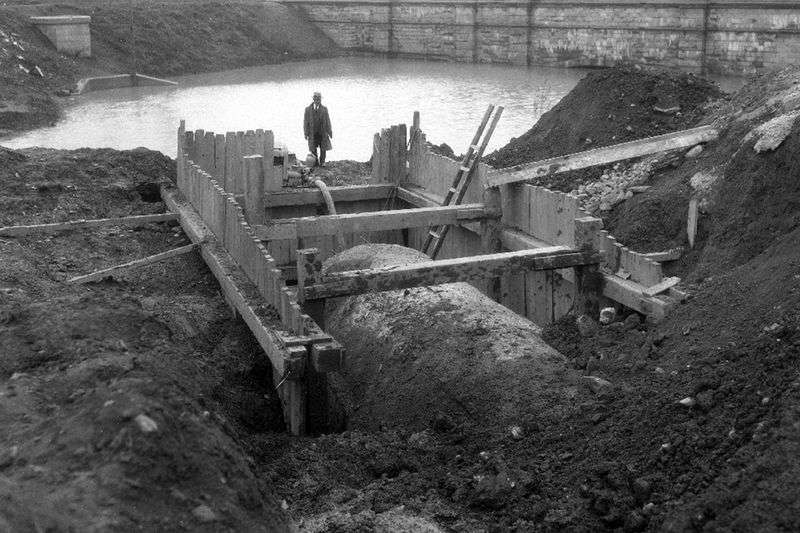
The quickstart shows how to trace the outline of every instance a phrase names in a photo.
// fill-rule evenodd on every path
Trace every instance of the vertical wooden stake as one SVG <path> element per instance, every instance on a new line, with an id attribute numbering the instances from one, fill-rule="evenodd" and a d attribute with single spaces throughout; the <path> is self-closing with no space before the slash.
<path id="1" fill-rule="evenodd" d="M 576 315 L 586 314 L 595 318 L 599 312 L 599 301 L 602 291 L 602 276 L 599 271 L 599 264 L 574 267 L 575 277 L 575 288 L 574 311 Z M 585 251 L 590 250 L 596 250 L 596 244 L 603 226 L 602 219 L 594 217 L 583 217 L 575 219 L 574 233 L 576 249 Z"/>
<path id="2" fill-rule="evenodd" d="M 297 298 L 303 309 L 320 327 L 324 327 L 324 318 L 325 300 L 320 300 L 306 301 L 304 289 L 307 284 L 317 284 L 322 282 L 322 262 L 317 248 L 297 249 Z"/>
<path id="3" fill-rule="evenodd" d="M 696 235 L 698 219 L 698 201 L 696 198 L 692 198 L 689 204 L 687 224 L 687 235 L 690 248 L 694 247 Z"/>
<path id="4" fill-rule="evenodd" d="M 264 224 L 265 215 L 263 161 L 263 155 L 251 155 L 244 157 L 245 191 L 245 205 L 248 224 Z"/>

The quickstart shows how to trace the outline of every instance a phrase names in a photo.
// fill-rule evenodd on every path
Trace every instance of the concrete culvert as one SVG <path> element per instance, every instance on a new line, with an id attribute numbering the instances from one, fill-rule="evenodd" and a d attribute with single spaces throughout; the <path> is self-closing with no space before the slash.
<path id="1" fill-rule="evenodd" d="M 576 376 L 568 368 L 564 357 L 540 338 L 540 328 L 489 298 L 466 282 L 348 297 L 329 301 L 325 313 L 326 329 L 346 347 L 347 355 L 344 371 L 328 376 L 328 388 L 339 418 L 339 429 L 374 429 L 401 426 L 413 431 L 429 428 L 448 429 L 460 426 L 470 434 L 509 435 L 511 430 L 546 425 L 561 419 L 563 407 L 573 403 L 576 393 Z M 411 264 L 431 260 L 417 251 L 396 245 L 368 244 L 349 249 L 325 262 L 325 273 L 349 270 Z"/>

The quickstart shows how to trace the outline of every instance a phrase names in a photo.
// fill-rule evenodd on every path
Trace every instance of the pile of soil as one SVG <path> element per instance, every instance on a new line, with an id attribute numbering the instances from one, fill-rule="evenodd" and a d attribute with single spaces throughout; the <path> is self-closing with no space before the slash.
<path id="1" fill-rule="evenodd" d="M 80 77 L 136 72 L 159 77 L 216 71 L 295 60 L 331 56 L 338 52 L 336 45 L 305 17 L 302 10 L 273 2 L 154 2 L 139 0 L 113 3 L 75 0 L 68 3 L 0 7 L 0 134 L 50 124 L 59 117 L 59 103 L 54 97 L 68 95 Z M 91 15 L 92 58 L 70 57 L 55 51 L 52 44 L 29 21 L 30 15 L 66 15 Z"/>
<path id="2" fill-rule="evenodd" d="M 270 487 L 255 474 L 253 457 L 240 435 L 283 430 L 279 403 L 271 384 L 271 367 L 244 324 L 233 319 L 215 281 L 198 254 L 190 254 L 129 271 L 98 283 L 68 286 L 63 280 L 189 243 L 175 223 L 0 238 L 0 529 L 10 531 L 177 530 L 277 531 L 287 528 L 286 518 Z M 174 162 L 157 152 L 94 150 L 65 152 L 45 150 L 1 151 L 0 158 L 1 225 L 45 222 L 163 212 L 166 208 L 154 192 L 162 181 L 174 179 Z"/>
<path id="3" fill-rule="evenodd" d="M 485 158 L 486 162 L 496 168 L 505 168 L 539 160 L 667 133 L 695 126 L 706 113 L 708 105 L 723 95 L 716 85 L 695 75 L 629 67 L 593 71 L 580 81 L 575 88 L 550 110 L 527 132 Z M 579 184 L 597 179 L 604 172 L 602 167 L 534 179 L 530 183 L 568 192 Z"/>
<path id="4" fill-rule="evenodd" d="M 356 296 L 331 302 L 326 309 L 325 329 L 347 347 L 348 361 L 344 372 L 332 379 L 333 393 L 343 407 L 349 429 L 375 430 L 381 427 L 400 427 L 419 432 L 431 424 L 435 412 L 472 438 L 483 435 L 501 439 L 507 437 L 510 427 L 527 425 L 534 419 L 541 424 L 549 424 L 549 416 L 558 417 L 558 406 L 574 398 L 577 379 L 567 369 L 564 358 L 539 338 L 540 328 L 492 300 L 466 282 Z M 431 261 L 424 253 L 397 245 L 366 244 L 351 248 L 327 260 L 323 268 L 326 273 L 351 270 L 407 265 Z"/>

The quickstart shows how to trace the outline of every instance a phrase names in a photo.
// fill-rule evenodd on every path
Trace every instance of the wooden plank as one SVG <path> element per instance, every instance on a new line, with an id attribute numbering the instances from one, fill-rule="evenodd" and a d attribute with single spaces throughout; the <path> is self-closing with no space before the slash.
<path id="1" fill-rule="evenodd" d="M 485 219 L 489 216 L 483 204 L 466 204 L 462 205 L 344 214 L 271 220 L 268 226 L 256 226 L 255 231 L 257 236 L 263 240 L 275 240 L 337 235 L 344 233 L 355 233 L 421 227 L 426 227 L 432 224 L 455 224 L 460 221 Z"/>
<path id="2" fill-rule="evenodd" d="M 95 219 L 84 219 L 59 223 L 0 227 L 0 236 L 22 236 L 34 233 L 53 233 L 77 229 L 111 227 L 116 227 L 120 226 L 129 227 L 137 227 L 151 223 L 172 221 L 178 219 L 177 215 L 173 213 L 159 213 L 161 214 L 140 215 L 117 218 Z"/>
<path id="3" fill-rule="evenodd" d="M 368 200 L 385 199 L 394 194 L 395 186 L 391 184 L 372 184 L 370 185 L 344 186 L 336 186 L 328 187 L 334 202 L 352 202 Z M 267 194 L 265 200 L 265 206 L 269 208 L 289 206 L 324 204 L 322 193 L 316 188 L 284 190 Z"/>
<path id="4" fill-rule="evenodd" d="M 263 155 L 252 155 L 244 157 L 245 189 L 245 204 L 247 217 L 249 224 L 263 224 L 265 220 L 264 192 L 265 192 Z"/>
<path id="5" fill-rule="evenodd" d="M 87 274 L 68 279 L 66 282 L 70 284 L 79 284 L 102 279 L 116 272 L 122 270 L 150 264 L 188 253 L 194 250 L 198 246 L 194 244 L 190 244 L 174 249 L 156 254 L 140 259 L 117 265 Z"/>
<path id="6" fill-rule="evenodd" d="M 306 300 L 399 289 L 497 277 L 508 273 L 538 270 L 558 269 L 590 264 L 597 264 L 600 260 L 600 255 L 592 252 L 576 252 L 565 247 L 558 246 L 535 250 L 529 250 L 441 260 L 402 266 L 342 272 L 326 276 L 324 283 L 305 287 L 304 296 Z"/>
<path id="7" fill-rule="evenodd" d="M 646 296 L 654 296 L 663 292 L 667 291 L 674 286 L 678 284 L 682 279 L 678 277 L 670 277 L 665 279 L 659 283 L 655 285 L 646 288 L 641 292 Z"/>
<path id="8" fill-rule="evenodd" d="M 214 149 L 214 156 L 213 171 L 210 171 L 213 177 L 224 183 L 225 175 L 225 135 L 221 134 L 216 134 L 214 140 L 215 144 Z"/>
<path id="9" fill-rule="evenodd" d="M 225 145 L 224 164 L 225 168 L 224 173 L 224 183 L 223 187 L 226 192 L 231 193 L 235 193 L 234 162 L 234 156 L 236 135 L 235 132 L 226 132 L 225 137 Z"/>
<path id="10" fill-rule="evenodd" d="M 643 254 L 643 256 L 653 261 L 660 262 L 666 262 L 678 260 L 682 257 L 684 251 L 683 247 L 677 247 L 672 249 L 661 252 L 655 252 L 647 253 Z"/>
<path id="11" fill-rule="evenodd" d="M 694 247 L 697 229 L 698 217 L 698 201 L 695 197 L 690 200 L 687 221 L 687 235 L 690 248 Z"/>
<path id="12" fill-rule="evenodd" d="M 696 128 L 670 133 L 662 135 L 547 159 L 508 169 L 501 169 L 489 174 L 486 180 L 486 187 L 494 187 L 504 184 L 525 181 L 534 178 L 556 174 L 643 156 L 647 155 L 691 146 L 718 138 L 718 131 L 712 126 L 703 126 Z"/>
<path id="13" fill-rule="evenodd" d="M 553 274 L 551 271 L 527 272 L 525 286 L 526 290 L 527 310 L 527 318 L 541 327 L 545 326 L 553 321 Z"/>

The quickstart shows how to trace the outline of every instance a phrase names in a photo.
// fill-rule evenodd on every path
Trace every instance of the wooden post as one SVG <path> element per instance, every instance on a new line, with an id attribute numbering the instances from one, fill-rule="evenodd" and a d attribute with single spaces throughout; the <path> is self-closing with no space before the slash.
<path id="1" fill-rule="evenodd" d="M 224 183 L 225 169 L 225 135 L 221 134 L 217 134 L 214 138 L 214 150 L 213 171 L 209 169 L 209 173 L 215 178 Z"/>
<path id="2" fill-rule="evenodd" d="M 265 220 L 264 187 L 264 157 L 261 155 L 252 155 L 244 157 L 245 189 L 245 204 L 247 220 L 250 224 L 263 224 Z"/>
<path id="3" fill-rule="evenodd" d="M 272 131 L 268 130 L 264 132 L 263 143 L 263 171 L 265 183 L 264 188 L 265 191 L 280 191 L 283 186 L 282 172 L 274 168 L 274 135 Z M 283 167 L 287 167 L 287 162 L 284 158 Z"/>
<path id="4" fill-rule="evenodd" d="M 185 141 L 185 120 L 180 120 L 177 136 L 176 165 L 176 183 L 180 191 L 181 185 L 184 179 L 184 171 L 185 162 L 183 156 L 185 149 L 184 143 Z"/>
<path id="5" fill-rule="evenodd" d="M 698 200 L 695 198 L 691 198 L 689 205 L 687 223 L 687 235 L 690 248 L 694 247 L 697 229 L 698 217 Z"/>
<path id="6" fill-rule="evenodd" d="M 586 314 L 594 318 L 599 312 L 599 298 L 602 293 L 603 276 L 599 271 L 598 265 L 575 266 L 575 290 L 574 311 L 576 315 Z M 596 243 L 603 226 L 602 219 L 587 216 L 575 219 L 574 233 L 575 237 L 575 247 L 581 251 L 591 251 L 596 250 Z"/>
<path id="7" fill-rule="evenodd" d="M 317 284 L 322 282 L 322 262 L 317 248 L 297 249 L 297 275 L 298 301 L 301 305 L 303 309 L 319 326 L 324 328 L 324 318 L 325 300 L 304 301 L 304 289 L 307 284 Z"/>

